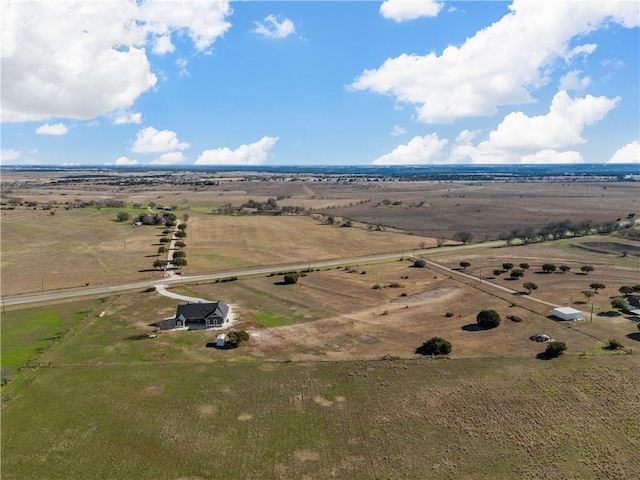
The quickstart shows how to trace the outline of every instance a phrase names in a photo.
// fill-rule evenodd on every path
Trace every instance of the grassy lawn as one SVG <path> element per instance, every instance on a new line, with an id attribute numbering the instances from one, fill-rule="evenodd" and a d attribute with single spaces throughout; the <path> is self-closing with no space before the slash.
<path id="1" fill-rule="evenodd" d="M 9 311 L 3 314 L 1 324 L 2 329 L 0 362 L 2 366 L 3 375 L 13 375 L 15 371 L 24 366 L 31 360 L 37 361 L 39 354 L 69 333 L 90 315 L 95 315 L 100 302 L 88 302 L 63 304 L 53 307 L 44 307 L 32 309 Z"/>
<path id="2" fill-rule="evenodd" d="M 635 434 L 640 426 L 640 387 L 635 356 L 567 357 L 545 362 L 533 359 L 504 359 L 429 361 L 425 360 L 304 363 L 232 363 L 226 362 L 147 365 L 94 365 L 45 369 L 11 401 L 4 405 L 2 434 L 3 478 L 168 478 L 361 478 L 366 479 L 389 478 L 632 478 L 640 467 L 637 456 L 640 440 Z"/>

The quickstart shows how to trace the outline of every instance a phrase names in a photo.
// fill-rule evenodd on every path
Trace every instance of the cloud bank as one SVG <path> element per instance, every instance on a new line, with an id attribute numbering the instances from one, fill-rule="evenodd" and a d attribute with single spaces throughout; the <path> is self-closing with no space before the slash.
<path id="1" fill-rule="evenodd" d="M 278 140 L 278 137 L 263 136 L 259 141 L 249 144 L 242 145 L 236 149 L 232 150 L 226 147 L 209 150 L 204 151 L 198 158 L 195 163 L 197 165 L 257 165 L 263 163 L 267 158 L 269 152 Z"/>
<path id="2" fill-rule="evenodd" d="M 113 0 L 107 1 L 78 0 L 66 2 L 51 1 L 43 2 L 2 2 L 0 9 L 2 20 L 2 85 L 1 108 L 3 122 L 13 122 L 46 120 L 54 117 L 86 120 L 118 110 L 126 111 L 139 96 L 156 85 L 157 79 L 147 58 L 146 47 L 152 44 L 154 53 L 163 54 L 173 51 L 171 34 L 188 35 L 197 51 L 205 51 L 232 26 L 225 19 L 232 12 L 227 0 L 207 0 L 185 2 L 145 1 L 138 5 L 135 0 Z"/>
<path id="3" fill-rule="evenodd" d="M 592 44 L 572 46 L 571 41 L 613 22 L 629 28 L 639 25 L 640 5 L 636 2 L 573 2 L 569 1 L 543 2 L 536 0 L 515 0 L 510 7 L 511 12 L 498 21 L 469 38 L 459 47 L 449 46 L 439 55 L 432 53 L 425 55 L 405 54 L 386 60 L 378 69 L 366 70 L 352 83 L 351 88 L 390 95 L 398 101 L 415 105 L 419 121 L 427 123 L 448 123 L 460 118 L 495 114 L 499 106 L 532 103 L 531 93 L 549 81 L 548 74 L 558 60 L 568 61 L 578 55 L 589 55 L 596 47 Z"/>

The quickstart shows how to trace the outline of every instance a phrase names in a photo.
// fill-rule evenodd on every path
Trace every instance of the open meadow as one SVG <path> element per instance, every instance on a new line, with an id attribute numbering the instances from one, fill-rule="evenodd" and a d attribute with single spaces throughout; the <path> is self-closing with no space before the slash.
<path id="1" fill-rule="evenodd" d="M 472 225 L 476 235 L 493 231 L 493 217 L 479 217 L 466 224 L 466 214 L 456 217 L 450 231 L 437 222 L 424 234 L 358 221 L 345 228 L 338 206 L 374 201 L 373 191 L 408 187 L 397 182 L 351 182 L 350 188 L 336 182 L 242 180 L 231 175 L 179 191 L 162 176 L 148 184 L 114 188 L 110 176 L 92 182 L 11 184 L 26 203 L 43 196 L 50 203 L 70 198 L 106 198 L 113 190 L 126 205 L 122 208 L 88 206 L 65 209 L 61 202 L 51 211 L 22 205 L 2 211 L 2 293 L 9 296 L 72 287 L 160 279 L 164 272 L 152 269 L 163 228 L 113 221 L 118 211 L 145 212 L 151 197 L 155 207 L 178 204 L 172 211 L 186 222 L 187 275 L 260 266 L 357 257 L 374 253 L 401 252 L 403 259 L 311 269 L 303 272 L 295 285 L 285 285 L 281 274 L 252 275 L 231 281 L 185 282 L 170 288 L 171 292 L 232 304 L 235 324 L 222 330 L 164 331 L 157 335 L 156 323 L 174 316 L 180 301 L 146 289 L 35 307 L 2 305 L 2 478 L 225 479 L 425 478 L 632 479 L 640 469 L 640 390 L 638 317 L 613 310 L 611 300 L 622 286 L 640 283 L 639 243 L 618 234 L 581 236 L 513 246 L 470 245 L 454 249 L 436 247 L 440 235 Z M 218 212 L 229 201 L 238 207 L 249 199 L 264 202 L 273 197 L 282 205 L 313 205 L 311 215 L 256 215 L 250 211 Z M 433 335 L 447 338 L 454 348 L 446 358 L 422 357 L 415 350 Z M 234 350 L 210 348 L 218 333 L 235 329 L 247 330 L 251 338 Z M 557 359 L 543 355 L 546 345 L 529 339 L 538 333 L 566 343 L 569 349 Z M 554 305 L 572 306 L 582 311 L 584 321 L 564 322 L 550 317 Z M 497 328 L 486 330 L 477 327 L 476 316 L 481 309 L 495 309 L 503 319 Z M 635 210 L 631 195 L 614 182 L 596 190 L 626 197 L 619 218 Z M 512 281 L 506 263 L 527 264 L 523 277 Z M 544 263 L 568 266 L 568 271 L 543 272 Z M 593 282 L 603 284 L 590 299 L 583 294 Z M 414 266 L 416 250 L 429 261 L 423 268 Z M 620 342 L 624 349 L 607 349 L 610 338 Z M 537 288 L 527 295 L 524 282 L 534 282 Z M 402 205 L 372 208 L 402 212 Z M 332 225 L 325 220 L 336 212 L 338 219 Z M 402 202 L 414 202 L 412 189 Z M 421 184 L 427 191 L 439 184 Z M 551 196 L 545 208 L 553 212 Z"/>

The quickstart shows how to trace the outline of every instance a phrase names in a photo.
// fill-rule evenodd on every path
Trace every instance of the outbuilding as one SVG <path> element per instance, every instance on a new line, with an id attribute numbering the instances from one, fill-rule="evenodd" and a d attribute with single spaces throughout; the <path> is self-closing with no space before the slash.
<path id="1" fill-rule="evenodd" d="M 582 311 L 569 307 L 557 307 L 559 308 L 554 308 L 553 312 L 553 316 L 554 316 L 562 320 L 582 320 Z"/>
<path id="2" fill-rule="evenodd" d="M 216 347 L 224 347 L 226 343 L 226 335 L 224 334 L 219 334 L 216 339 Z"/>

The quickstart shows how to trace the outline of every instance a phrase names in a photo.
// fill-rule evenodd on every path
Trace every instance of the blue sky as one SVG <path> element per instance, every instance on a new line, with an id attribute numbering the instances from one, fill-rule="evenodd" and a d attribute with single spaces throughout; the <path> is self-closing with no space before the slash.
<path id="1" fill-rule="evenodd" d="M 13 0 L 2 2 L 2 164 L 89 165 L 258 165 L 479 164 L 640 162 L 639 6 L 637 1 L 600 0 L 543 2 L 539 0 L 448 2 L 429 0 L 339 1 L 195 1 L 133 0 L 54 2 Z"/>

